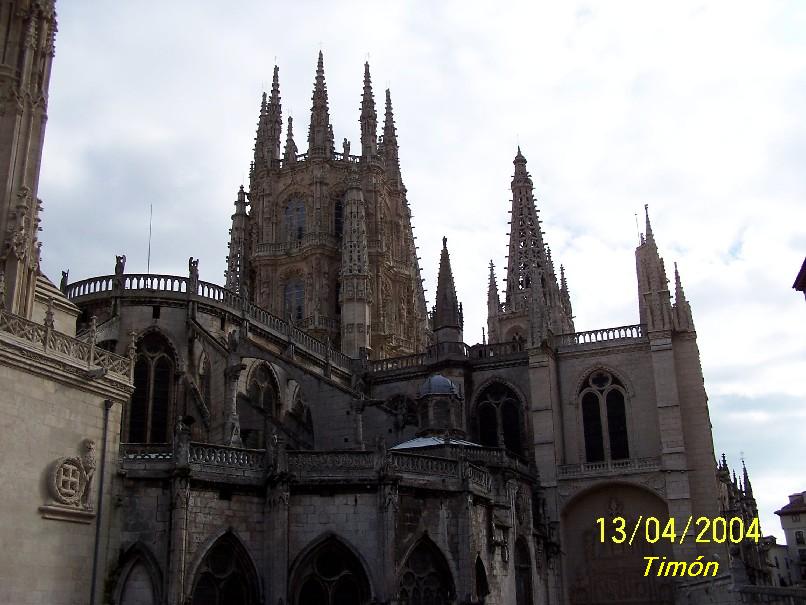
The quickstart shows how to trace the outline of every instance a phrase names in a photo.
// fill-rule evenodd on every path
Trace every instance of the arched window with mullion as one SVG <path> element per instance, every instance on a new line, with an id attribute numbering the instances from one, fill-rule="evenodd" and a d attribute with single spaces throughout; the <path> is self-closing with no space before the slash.
<path id="1" fill-rule="evenodd" d="M 167 443 L 169 439 L 169 428 L 173 412 L 175 360 L 169 342 L 161 335 L 153 331 L 139 340 L 134 372 L 134 390 L 129 405 L 127 441 L 131 443 Z"/>
<path id="2" fill-rule="evenodd" d="M 585 453 L 585 461 L 589 463 L 610 460 L 621 460 L 630 458 L 628 420 L 626 392 L 620 381 L 610 373 L 603 370 L 597 370 L 588 377 L 580 392 L 580 402 Z"/>

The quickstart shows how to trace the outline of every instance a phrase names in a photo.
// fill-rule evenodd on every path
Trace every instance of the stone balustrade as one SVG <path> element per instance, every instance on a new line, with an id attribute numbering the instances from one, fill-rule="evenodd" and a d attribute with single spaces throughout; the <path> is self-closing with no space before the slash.
<path id="1" fill-rule="evenodd" d="M 554 337 L 556 345 L 561 346 L 575 345 L 633 339 L 643 339 L 645 332 L 643 324 L 630 325 L 558 335 Z"/>
<path id="2" fill-rule="evenodd" d="M 188 461 L 192 468 L 196 465 L 205 470 L 211 467 L 219 467 L 230 469 L 262 470 L 265 466 L 265 451 L 198 443 L 191 443 L 188 452 Z"/>
<path id="3" fill-rule="evenodd" d="M 348 356 L 315 338 L 298 328 L 252 303 L 244 301 L 240 295 L 219 285 L 202 281 L 198 281 L 194 292 L 188 292 L 191 283 L 188 277 L 151 274 L 126 274 L 119 276 L 111 275 L 91 278 L 67 285 L 66 296 L 72 301 L 80 303 L 83 299 L 105 294 L 135 296 L 145 293 L 151 294 L 155 293 L 182 294 L 217 303 L 239 315 L 245 313 L 256 325 L 283 340 L 288 340 L 322 361 L 348 371 L 352 368 L 352 361 Z"/>
<path id="4" fill-rule="evenodd" d="M 127 357 L 123 357 L 97 347 L 95 340 L 82 340 L 59 332 L 45 324 L 40 324 L 0 309 L 0 330 L 36 346 L 45 351 L 56 353 L 86 366 L 88 370 L 101 369 L 114 374 L 127 381 L 131 381 L 132 371 L 132 360 Z"/>
<path id="5" fill-rule="evenodd" d="M 492 488 L 492 477 L 489 471 L 481 466 L 457 459 L 393 451 L 382 453 L 372 450 L 344 450 L 322 451 L 294 450 L 279 454 L 270 466 L 266 451 L 194 442 L 185 442 L 185 447 L 178 445 L 162 444 L 141 444 L 125 443 L 120 445 L 120 470 L 132 477 L 164 476 L 183 464 L 190 471 L 191 477 L 228 483 L 241 483 L 258 484 L 265 480 L 268 474 L 277 470 L 277 465 L 286 469 L 299 482 L 315 481 L 320 483 L 323 479 L 373 481 L 382 475 L 396 476 L 405 481 L 406 477 L 421 482 L 436 479 L 443 488 L 445 480 L 452 480 L 453 489 L 461 489 L 464 480 L 477 491 L 489 493 Z M 283 467 L 283 457 L 287 466 Z"/>
<path id="6" fill-rule="evenodd" d="M 558 478 L 566 478 L 582 476 L 592 476 L 615 475 L 627 473 L 659 471 L 661 468 L 661 459 L 658 457 L 650 457 L 646 458 L 635 458 L 620 460 L 612 460 L 597 462 L 561 465 L 558 468 Z"/>

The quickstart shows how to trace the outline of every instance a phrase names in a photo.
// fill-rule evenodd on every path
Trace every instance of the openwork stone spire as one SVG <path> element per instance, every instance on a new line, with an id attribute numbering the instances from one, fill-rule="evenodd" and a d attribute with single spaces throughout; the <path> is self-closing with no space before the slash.
<path id="1" fill-rule="evenodd" d="M 488 327 L 491 343 L 506 340 L 525 341 L 528 334 L 531 344 L 540 344 L 550 330 L 555 334 L 573 332 L 573 322 L 570 310 L 570 300 L 566 306 L 558 283 L 550 250 L 544 241 L 533 192 L 533 182 L 526 168 L 526 160 L 519 146 L 513 162 L 515 169 L 511 184 L 512 198 L 509 251 L 506 282 L 505 305 L 496 307 L 491 301 L 492 294 L 488 292 Z"/>
<path id="2" fill-rule="evenodd" d="M 377 153 L 377 115 L 371 83 L 369 63 L 367 61 L 364 66 L 364 78 L 360 120 L 361 132 L 362 156 L 367 158 L 373 156 Z"/>
<path id="3" fill-rule="evenodd" d="M 324 73 L 323 60 L 323 53 L 319 52 L 312 102 L 311 117 L 308 140 L 308 153 L 310 158 L 331 158 L 334 146 L 334 139 L 329 117 L 328 96 Z"/>

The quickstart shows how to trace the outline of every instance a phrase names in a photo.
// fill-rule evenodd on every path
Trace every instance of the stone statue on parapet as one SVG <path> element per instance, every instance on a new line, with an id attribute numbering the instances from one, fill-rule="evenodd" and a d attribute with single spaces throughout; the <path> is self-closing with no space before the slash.
<path id="1" fill-rule="evenodd" d="M 67 271 L 63 271 L 61 272 L 62 274 L 59 288 L 62 293 L 66 293 L 68 284 L 69 268 Z"/>

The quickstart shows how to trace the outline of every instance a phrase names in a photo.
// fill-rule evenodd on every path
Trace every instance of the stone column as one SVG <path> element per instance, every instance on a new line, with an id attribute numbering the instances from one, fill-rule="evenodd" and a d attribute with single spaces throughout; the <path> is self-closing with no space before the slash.
<path id="1" fill-rule="evenodd" d="M 290 488 L 285 478 L 267 489 L 264 520 L 264 560 L 266 564 L 265 574 L 266 582 L 266 605 L 272 605 L 282 603 L 288 603 L 288 576 L 289 566 L 288 555 L 289 545 L 288 541 Z"/>
<path id="2" fill-rule="evenodd" d="M 178 423 L 174 444 L 174 453 L 176 464 L 173 477 L 171 481 L 171 500 L 170 507 L 171 527 L 170 548 L 168 555 L 168 573 L 167 604 L 172 605 L 183 605 L 192 580 L 186 577 L 187 571 L 188 510 L 190 501 L 190 481 L 189 456 L 190 434 L 189 428 L 182 423 Z"/>

